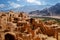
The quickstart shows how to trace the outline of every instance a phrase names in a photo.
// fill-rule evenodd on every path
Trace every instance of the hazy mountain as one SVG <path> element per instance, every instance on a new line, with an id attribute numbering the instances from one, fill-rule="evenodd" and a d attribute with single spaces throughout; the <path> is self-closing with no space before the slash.
<path id="1" fill-rule="evenodd" d="M 8 6 L 7 8 L 3 8 L 2 12 L 3 11 L 7 11 L 11 10 L 16 11 L 20 11 L 29 12 L 37 10 L 41 10 L 45 8 L 50 7 L 50 5 L 30 5 L 32 6 L 27 6 L 16 8 L 12 9 L 8 9 Z"/>
<path id="2" fill-rule="evenodd" d="M 57 3 L 56 5 L 49 7 L 51 8 L 46 8 L 40 11 L 41 10 L 38 10 L 30 12 L 30 14 L 35 14 L 33 13 L 37 14 L 44 15 L 42 16 L 49 15 L 47 16 L 54 15 L 60 15 L 60 3 Z"/>
<path id="3" fill-rule="evenodd" d="M 15 10 L 20 11 L 29 12 L 37 10 L 41 10 L 45 8 L 50 7 L 50 5 L 32 5 L 30 6 L 25 6 L 20 8 L 14 9 L 12 10 L 14 10 L 17 11 Z"/>
<path id="4" fill-rule="evenodd" d="M 57 3 L 57 4 L 53 6 L 48 9 L 50 13 L 51 11 L 52 15 L 60 15 L 60 3 Z"/>

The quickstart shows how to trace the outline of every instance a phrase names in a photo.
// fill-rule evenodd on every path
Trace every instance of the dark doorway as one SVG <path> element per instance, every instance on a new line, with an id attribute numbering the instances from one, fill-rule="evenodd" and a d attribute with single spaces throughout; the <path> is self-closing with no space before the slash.
<path id="1" fill-rule="evenodd" d="M 10 34 L 6 34 L 5 36 L 5 40 L 15 40 L 15 37 L 14 36 Z"/>

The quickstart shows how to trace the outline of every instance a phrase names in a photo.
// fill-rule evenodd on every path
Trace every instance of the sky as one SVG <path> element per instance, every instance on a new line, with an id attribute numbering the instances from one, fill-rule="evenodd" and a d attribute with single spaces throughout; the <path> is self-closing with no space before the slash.
<path id="1" fill-rule="evenodd" d="M 5 8 L 9 9 L 14 8 L 22 7 L 26 6 L 37 5 L 55 5 L 56 3 L 60 3 L 60 0 L 0 0 L 0 9 Z"/>

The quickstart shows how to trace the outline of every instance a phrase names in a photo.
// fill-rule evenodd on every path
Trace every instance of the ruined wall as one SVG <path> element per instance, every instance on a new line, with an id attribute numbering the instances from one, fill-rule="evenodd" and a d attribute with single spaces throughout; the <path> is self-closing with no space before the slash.
<path id="1" fill-rule="evenodd" d="M 26 13 L 22 13 L 22 12 L 17 14 L 17 13 L 15 13 L 11 11 L 7 13 L 2 13 L 2 14 L 0 14 L 0 40 L 49 40 L 52 39 L 52 40 L 57 40 L 57 31 L 55 31 L 55 29 L 53 29 L 47 26 L 47 27 L 45 23 L 40 20 L 37 19 L 31 18 Z M 49 39 L 49 38 L 51 38 Z M 53 31 L 52 31 L 53 30 Z M 50 32 L 50 33 L 49 32 Z"/>

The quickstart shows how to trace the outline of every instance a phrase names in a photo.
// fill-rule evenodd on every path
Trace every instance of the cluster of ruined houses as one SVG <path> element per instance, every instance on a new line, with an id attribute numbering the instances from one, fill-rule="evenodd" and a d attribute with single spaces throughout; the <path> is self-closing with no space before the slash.
<path id="1" fill-rule="evenodd" d="M 50 25 L 57 23 L 54 21 L 48 21 L 44 22 L 38 19 L 34 18 L 31 18 L 28 16 L 29 15 L 23 12 L 19 12 L 17 13 L 15 12 L 12 11 L 8 12 L 0 12 L 0 40 L 58 40 L 58 33 L 56 28 L 54 28 L 58 26 L 53 26 L 53 27 Z M 48 26 L 49 25 L 51 26 Z"/>

